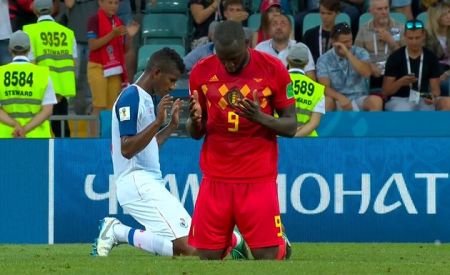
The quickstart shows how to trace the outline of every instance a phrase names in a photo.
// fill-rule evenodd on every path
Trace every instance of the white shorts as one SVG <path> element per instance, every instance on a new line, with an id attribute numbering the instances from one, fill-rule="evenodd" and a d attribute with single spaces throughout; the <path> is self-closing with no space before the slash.
<path id="1" fill-rule="evenodd" d="M 359 111 L 364 110 L 364 100 L 369 96 L 361 96 L 351 100 L 353 111 Z M 339 102 L 336 101 L 336 109 L 338 110 L 342 110 L 342 108 Z"/>
<path id="2" fill-rule="evenodd" d="M 118 200 L 124 210 L 148 230 L 157 235 L 165 237 L 172 240 L 188 236 L 191 223 L 191 218 L 179 200 L 170 193 L 165 187 L 163 180 L 156 180 L 144 173 L 134 172 L 119 179 L 116 183 L 117 194 Z M 126 203 L 122 204 L 124 200 L 126 196 Z M 134 200 L 130 195 L 135 196 Z"/>
<path id="3" fill-rule="evenodd" d="M 409 97 L 392 97 L 386 102 L 385 106 L 385 110 L 388 111 L 431 111 L 435 110 L 435 106 L 433 104 L 429 105 L 425 103 L 425 101 L 421 98 L 418 104 L 417 104 L 413 102 L 409 101 Z"/>

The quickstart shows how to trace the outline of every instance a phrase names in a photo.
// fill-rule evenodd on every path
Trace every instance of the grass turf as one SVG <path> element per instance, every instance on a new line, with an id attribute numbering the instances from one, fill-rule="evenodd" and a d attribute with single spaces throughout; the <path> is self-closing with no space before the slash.
<path id="1" fill-rule="evenodd" d="M 275 261 L 235 261 L 227 258 L 223 261 L 201 261 L 194 257 L 165 257 L 153 256 L 134 248 L 124 245 L 114 248 L 109 257 L 93 257 L 89 255 L 90 249 L 90 244 L 50 245 L 0 245 L 0 274 L 58 274 L 62 273 L 85 274 L 249 274 L 257 275 L 264 274 L 448 274 L 450 270 L 450 245 L 420 244 L 414 244 L 330 243 L 303 243 L 293 245 L 293 254 L 290 260 L 281 262 Z"/>

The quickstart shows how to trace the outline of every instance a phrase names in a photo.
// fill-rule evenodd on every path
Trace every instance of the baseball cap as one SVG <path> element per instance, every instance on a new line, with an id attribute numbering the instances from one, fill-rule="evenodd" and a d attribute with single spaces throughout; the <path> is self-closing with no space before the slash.
<path id="1" fill-rule="evenodd" d="M 261 13 L 265 12 L 273 6 L 276 6 L 281 8 L 281 5 L 279 0 L 263 0 L 260 7 L 260 11 Z"/>
<path id="2" fill-rule="evenodd" d="M 309 50 L 307 46 L 305 44 L 301 43 L 297 43 L 289 47 L 287 58 L 291 61 L 295 63 L 305 64 L 306 65 L 309 61 Z"/>
<path id="3" fill-rule="evenodd" d="M 28 35 L 24 32 L 20 30 L 18 30 L 11 35 L 9 41 L 9 47 L 11 50 L 20 51 L 25 51 L 30 49 L 30 40 Z"/>
<path id="4" fill-rule="evenodd" d="M 51 0 L 34 0 L 33 5 L 36 10 L 37 11 L 41 14 L 49 14 L 52 12 L 53 6 L 53 1 Z"/>

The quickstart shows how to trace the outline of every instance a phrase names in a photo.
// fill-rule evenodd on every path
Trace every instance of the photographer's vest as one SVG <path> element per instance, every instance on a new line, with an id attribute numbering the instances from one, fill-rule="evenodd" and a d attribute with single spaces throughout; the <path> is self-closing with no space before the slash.
<path id="1" fill-rule="evenodd" d="M 73 31 L 51 20 L 42 20 L 37 23 L 26 25 L 23 27 L 23 31 L 29 35 L 31 44 L 33 51 L 36 65 L 48 67 L 50 71 L 50 75 L 54 88 L 56 94 L 66 97 L 72 97 L 76 95 L 75 74 L 75 66 L 73 54 L 74 40 L 74 35 Z"/>
<path id="2" fill-rule="evenodd" d="M 301 126 L 305 124 L 309 121 L 312 114 L 314 108 L 323 97 L 325 90 L 325 86 L 321 84 L 314 81 L 304 74 L 298 70 L 292 69 L 294 70 L 289 70 L 290 77 L 291 77 L 293 93 L 296 101 L 295 105 L 296 109 L 297 125 Z M 315 130 L 308 136 L 315 137 L 319 136 Z"/>
<path id="3" fill-rule="evenodd" d="M 38 66 L 22 60 L 21 61 L 8 64 L 0 67 L 0 104 L 3 110 L 12 118 L 19 122 L 23 126 L 29 123 L 33 117 L 41 111 L 42 107 L 42 103 L 48 83 L 49 75 L 49 68 Z M 39 138 L 51 138 L 50 122 L 46 120 L 25 135 L 26 137 Z M 0 122 L 0 138 L 11 138 L 14 128 Z"/>

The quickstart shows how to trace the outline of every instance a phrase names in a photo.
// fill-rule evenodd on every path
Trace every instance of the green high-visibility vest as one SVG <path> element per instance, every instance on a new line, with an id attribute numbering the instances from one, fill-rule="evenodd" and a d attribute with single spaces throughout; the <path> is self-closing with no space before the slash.
<path id="1" fill-rule="evenodd" d="M 67 97 L 72 97 L 76 95 L 75 74 L 75 66 L 73 54 L 74 35 L 73 31 L 60 24 L 50 20 L 43 20 L 36 23 L 23 26 L 23 31 L 29 35 L 32 49 L 34 54 L 36 64 L 42 66 L 48 67 L 50 71 L 50 75 L 54 87 L 55 93 Z"/>
<path id="2" fill-rule="evenodd" d="M 292 83 L 291 88 L 292 86 L 292 92 L 294 96 L 296 101 L 295 105 L 296 109 L 297 124 L 300 125 L 306 124 L 310 119 L 314 108 L 318 103 L 324 96 L 325 86 L 321 84 L 316 82 L 308 77 L 298 70 L 289 70 Z M 319 136 L 315 130 L 308 136 L 315 137 Z"/>
<path id="3" fill-rule="evenodd" d="M 0 67 L 0 104 L 3 110 L 11 117 L 19 122 L 23 126 L 29 123 L 35 115 L 39 113 L 42 108 L 42 104 L 49 78 L 49 68 L 43 67 L 27 62 L 21 63 L 11 63 Z M 51 138 L 51 133 L 50 124 L 48 120 L 45 121 L 26 134 L 26 137 L 39 138 Z M 0 138 L 11 138 L 14 128 L 0 122 Z"/>

